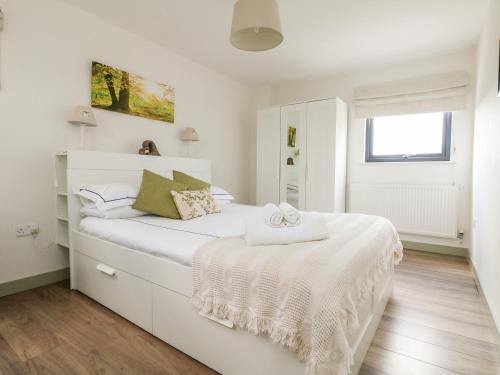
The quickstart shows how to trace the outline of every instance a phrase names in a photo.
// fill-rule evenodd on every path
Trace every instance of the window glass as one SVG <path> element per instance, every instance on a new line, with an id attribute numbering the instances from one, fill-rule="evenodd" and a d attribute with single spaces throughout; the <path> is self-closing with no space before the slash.
<path id="1" fill-rule="evenodd" d="M 449 150 L 451 138 L 451 113 L 429 113 L 427 114 L 417 114 L 413 115 L 378 117 L 367 120 L 367 128 L 366 161 L 401 161 L 424 160 L 449 160 Z"/>

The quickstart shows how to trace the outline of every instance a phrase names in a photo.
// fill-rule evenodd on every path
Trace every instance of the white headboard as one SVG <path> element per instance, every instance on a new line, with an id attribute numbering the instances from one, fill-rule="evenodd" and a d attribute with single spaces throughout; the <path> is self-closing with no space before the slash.
<path id="1" fill-rule="evenodd" d="M 79 150 L 72 150 L 67 152 L 67 179 L 69 239 L 70 251 L 70 263 L 72 259 L 72 244 L 73 230 L 78 230 L 81 218 L 80 213 L 81 204 L 79 198 L 74 194 L 82 187 L 96 184 L 115 183 L 128 183 L 139 186 L 142 176 L 143 170 L 147 169 L 166 177 L 172 177 L 172 171 L 177 170 L 211 183 L 211 161 L 202 159 L 151 156 Z"/>
<path id="2" fill-rule="evenodd" d="M 173 170 L 178 170 L 184 172 L 208 182 L 211 180 L 211 164 L 210 160 L 169 157 L 148 156 L 142 155 L 113 153 L 90 151 L 68 151 L 68 158 L 67 172 L 68 180 L 68 187 L 71 192 L 77 191 L 83 186 L 87 186 L 93 184 L 114 183 L 118 182 L 123 183 L 130 183 L 136 185 L 140 185 L 143 170 L 147 169 L 164 176 L 171 178 Z"/>

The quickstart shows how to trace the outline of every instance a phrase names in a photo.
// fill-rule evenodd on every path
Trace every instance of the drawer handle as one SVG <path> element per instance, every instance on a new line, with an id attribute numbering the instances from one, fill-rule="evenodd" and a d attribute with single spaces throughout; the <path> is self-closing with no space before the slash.
<path id="1" fill-rule="evenodd" d="M 216 318 L 208 314 L 201 312 L 199 312 L 199 315 L 206 318 L 211 320 L 228 328 L 231 328 L 231 330 L 234 326 L 234 324 L 228 320 L 224 320 Z"/>
<path id="2" fill-rule="evenodd" d="M 97 270 L 107 275 L 112 277 L 116 275 L 116 270 L 108 266 L 103 264 L 99 264 L 96 268 Z"/>

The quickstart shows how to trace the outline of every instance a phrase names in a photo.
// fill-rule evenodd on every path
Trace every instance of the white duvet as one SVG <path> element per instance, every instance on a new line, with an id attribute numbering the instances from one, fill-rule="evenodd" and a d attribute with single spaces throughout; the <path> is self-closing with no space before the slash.
<path id="1" fill-rule="evenodd" d="M 195 251 L 202 245 L 217 238 L 237 236 L 242 236 L 245 231 L 245 219 L 248 215 L 257 213 L 261 208 L 237 204 L 229 204 L 223 207 L 222 213 L 209 215 L 186 221 L 169 219 L 155 216 L 146 216 L 128 219 L 117 219 L 113 220 L 90 217 L 84 218 L 80 223 L 80 231 L 87 234 L 136 250 L 146 252 L 152 255 L 164 257 L 187 266 L 191 266 L 192 257 Z"/>

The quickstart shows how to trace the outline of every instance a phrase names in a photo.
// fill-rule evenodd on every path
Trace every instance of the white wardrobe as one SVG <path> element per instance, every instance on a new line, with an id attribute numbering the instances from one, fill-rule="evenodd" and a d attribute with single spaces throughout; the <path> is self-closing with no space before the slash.
<path id="1" fill-rule="evenodd" d="M 345 212 L 347 132 L 347 104 L 337 98 L 333 98 L 303 103 L 273 107 L 258 111 L 257 144 L 257 205 L 263 205 L 269 202 L 276 203 L 286 201 L 301 210 L 327 212 Z"/>

